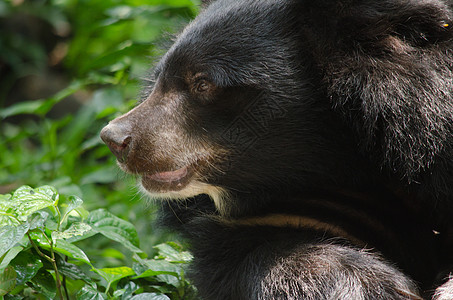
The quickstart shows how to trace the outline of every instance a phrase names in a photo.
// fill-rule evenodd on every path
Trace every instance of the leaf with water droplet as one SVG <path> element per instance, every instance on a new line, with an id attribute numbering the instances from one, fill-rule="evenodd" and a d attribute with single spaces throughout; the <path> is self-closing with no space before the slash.
<path id="1" fill-rule="evenodd" d="M 12 261 L 11 266 L 13 266 L 15 270 L 17 275 L 16 280 L 16 285 L 20 286 L 24 284 L 35 276 L 39 270 L 44 266 L 40 258 L 31 254 L 27 252 L 22 252 Z"/>
<path id="2" fill-rule="evenodd" d="M 18 226 L 4 226 L 0 227 L 0 257 L 4 255 L 8 250 L 15 246 L 15 244 L 21 240 L 29 229 L 29 223 L 25 223 Z"/>
<path id="3" fill-rule="evenodd" d="M 38 211 L 29 216 L 27 222 L 29 223 L 30 229 L 31 230 L 38 228 L 43 228 L 44 226 L 44 224 L 47 219 L 49 215 L 47 212 L 43 211 Z"/>
<path id="4" fill-rule="evenodd" d="M 13 259 L 25 248 L 21 246 L 17 246 L 12 248 L 4 255 L 3 260 L 2 259 L 0 266 L 0 273 L 2 273 Z"/>
<path id="5" fill-rule="evenodd" d="M 24 220 L 30 215 L 37 211 L 50 206 L 56 206 L 58 203 L 59 196 L 55 188 L 49 186 L 45 186 L 34 189 L 28 186 L 22 186 L 14 192 L 9 204 L 12 211 L 19 219 Z"/>
<path id="6" fill-rule="evenodd" d="M 93 287 L 89 285 L 86 285 L 78 292 L 76 300 L 102 300 L 107 299 L 107 296 L 105 294 L 101 293 L 97 290 L 96 286 Z"/>
<path id="7" fill-rule="evenodd" d="M 52 232 L 52 239 L 55 241 L 59 239 L 68 239 L 77 236 L 82 236 L 87 235 L 87 237 L 89 237 L 96 233 L 90 233 L 92 230 L 91 226 L 85 223 L 79 222 L 75 223 L 73 223 L 68 229 L 62 232 L 56 231 Z"/>
<path id="8" fill-rule="evenodd" d="M 69 197 L 68 198 L 68 202 L 67 207 L 64 213 L 61 223 L 63 223 L 70 213 L 74 210 L 78 208 L 83 204 L 83 200 L 76 196 L 71 196 Z"/>
<path id="9" fill-rule="evenodd" d="M 16 217 L 15 213 L 14 212 L 14 205 L 12 201 L 11 200 L 12 196 L 9 194 L 5 194 L 7 195 L 0 195 L 0 226 L 5 226 L 7 225 L 16 226 L 20 224 L 20 222 Z"/>

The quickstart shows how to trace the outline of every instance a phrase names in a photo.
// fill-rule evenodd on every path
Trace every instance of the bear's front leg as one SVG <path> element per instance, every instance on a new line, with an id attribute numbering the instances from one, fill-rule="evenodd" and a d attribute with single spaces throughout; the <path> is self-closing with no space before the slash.
<path id="1" fill-rule="evenodd" d="M 326 237 L 316 231 L 265 226 L 250 226 L 222 220 L 217 217 L 199 217 L 186 225 L 193 227 L 187 232 L 194 232 L 198 234 L 190 236 L 194 258 L 191 278 L 193 279 L 203 299 L 210 300 L 230 300 L 313 299 L 374 299 L 422 299 L 414 283 L 389 263 L 380 258 L 377 254 L 348 245 L 346 242 Z"/>

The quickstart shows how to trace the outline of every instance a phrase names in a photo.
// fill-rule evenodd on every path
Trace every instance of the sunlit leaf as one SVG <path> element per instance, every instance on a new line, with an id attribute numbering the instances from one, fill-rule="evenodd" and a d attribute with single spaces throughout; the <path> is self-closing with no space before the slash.
<path id="1" fill-rule="evenodd" d="M 118 267 L 116 268 L 109 268 L 95 269 L 93 270 L 97 273 L 107 281 L 108 285 L 107 290 L 108 290 L 110 286 L 119 280 L 126 277 L 130 276 L 135 275 L 135 273 L 133 269 L 128 267 Z"/>
<path id="2" fill-rule="evenodd" d="M 23 238 L 27 231 L 28 231 L 29 227 L 28 223 L 25 223 L 18 226 L 4 226 L 0 227 L 0 257 L 2 256 L 9 250 L 18 242 Z"/>
<path id="3" fill-rule="evenodd" d="M 171 299 L 167 296 L 163 294 L 149 293 L 143 293 L 134 296 L 129 300 L 169 300 Z"/>
<path id="4" fill-rule="evenodd" d="M 50 206 L 55 206 L 58 204 L 59 196 L 55 188 L 49 186 L 45 186 L 34 189 L 28 186 L 23 186 L 15 191 L 9 203 L 13 206 L 12 208 L 13 212 L 19 217 L 23 218 L 28 216 L 37 211 Z"/>
<path id="5" fill-rule="evenodd" d="M 47 212 L 43 211 L 37 211 L 28 217 L 28 223 L 30 227 L 29 229 L 32 230 L 38 228 L 43 228 L 44 226 L 44 224 L 47 219 L 49 215 Z"/>
<path id="6" fill-rule="evenodd" d="M 52 232 L 52 239 L 55 241 L 59 239 L 68 239 L 77 236 L 81 236 L 79 237 L 86 236 L 92 236 L 90 235 L 92 234 L 86 235 L 92 231 L 91 226 L 85 223 L 79 222 L 71 224 L 71 225 L 68 229 L 62 232 L 56 231 Z"/>
<path id="7" fill-rule="evenodd" d="M 168 261 L 173 262 L 187 263 L 191 261 L 193 257 L 188 251 L 180 251 L 175 243 L 170 242 L 166 242 L 168 243 L 165 243 L 154 246 L 155 249 L 158 249 L 158 252 L 161 257 Z"/>

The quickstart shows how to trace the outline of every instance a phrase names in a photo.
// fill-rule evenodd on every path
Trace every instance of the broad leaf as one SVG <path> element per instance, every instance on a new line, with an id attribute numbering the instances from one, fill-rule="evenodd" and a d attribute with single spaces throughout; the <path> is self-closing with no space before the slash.
<path id="1" fill-rule="evenodd" d="M 139 249 L 139 241 L 137 233 L 135 227 L 130 223 L 124 220 L 119 218 L 114 215 L 103 209 L 100 209 L 95 211 L 91 212 L 86 221 L 95 231 L 102 234 L 108 238 L 120 243 L 133 252 L 141 253 L 143 251 Z"/>
<path id="2" fill-rule="evenodd" d="M 79 261 L 81 261 L 90 265 L 91 265 L 89 258 L 87 256 L 81 249 L 74 245 L 64 240 L 57 240 L 56 243 L 53 248 L 54 250 L 55 251 L 70 257 Z M 41 240 L 39 246 L 47 250 L 50 250 L 50 246 L 48 242 L 46 241 Z"/>
<path id="3" fill-rule="evenodd" d="M 29 223 L 25 223 L 18 226 L 4 226 L 0 227 L 0 257 L 2 256 L 24 237 L 29 228 Z"/>
<path id="4" fill-rule="evenodd" d="M 45 186 L 34 189 L 28 186 L 23 186 L 15 191 L 11 199 L 10 204 L 14 212 L 18 217 L 23 219 L 35 212 L 44 208 L 51 206 L 57 206 L 59 197 L 57 192 L 54 188 L 49 186 Z"/>
<path id="5" fill-rule="evenodd" d="M 0 273 L 2 273 L 13 259 L 25 248 L 21 246 L 17 246 L 12 248 L 6 253 L 0 265 Z"/>
<path id="6" fill-rule="evenodd" d="M 44 224 L 47 219 L 49 215 L 47 212 L 43 211 L 37 211 L 28 217 L 28 222 L 30 227 L 29 230 L 32 230 L 38 228 L 43 228 L 44 226 Z"/>
<path id="7" fill-rule="evenodd" d="M 12 195 L 6 194 L 8 195 L 0 195 L 0 226 L 4 226 L 9 225 L 15 226 L 20 224 L 20 222 L 17 218 L 16 214 L 14 212 L 14 205 L 11 200 Z"/>
<path id="8" fill-rule="evenodd" d="M 83 200 L 76 196 L 70 196 L 68 199 L 69 204 L 68 202 L 64 215 L 62 219 L 62 221 L 65 220 L 72 210 L 79 208 L 83 203 Z"/>
<path id="9" fill-rule="evenodd" d="M 171 299 L 167 296 L 163 294 L 149 293 L 143 293 L 134 296 L 129 300 L 169 300 Z"/>
<path id="10" fill-rule="evenodd" d="M 126 277 L 130 276 L 135 275 L 135 274 L 134 270 L 128 267 L 116 267 L 118 268 L 113 268 L 93 269 L 93 270 L 106 280 L 108 284 L 107 291 L 108 291 L 110 286 L 119 280 Z"/>
<path id="11" fill-rule="evenodd" d="M 77 295 L 77 300 L 103 300 L 107 299 L 107 296 L 105 294 L 98 292 L 96 288 L 88 285 L 86 285 L 81 289 Z"/>
<path id="12" fill-rule="evenodd" d="M 178 264 L 174 264 L 164 260 L 140 260 L 140 264 L 134 264 L 133 267 L 134 271 L 139 275 L 134 277 L 134 279 L 149 277 L 155 276 L 157 278 L 161 281 L 176 287 L 180 286 L 180 276 L 183 272 L 182 267 Z"/>
<path id="13" fill-rule="evenodd" d="M 11 266 L 13 266 L 16 272 L 17 276 L 16 283 L 18 286 L 22 285 L 34 277 L 43 265 L 42 261 L 40 260 L 38 256 L 35 256 L 27 252 L 22 252 L 12 261 Z"/>
<path id="14" fill-rule="evenodd" d="M 79 222 L 75 223 L 73 223 L 68 229 L 63 232 L 56 231 L 52 232 L 52 237 L 53 241 L 55 241 L 59 239 L 68 239 L 77 236 L 84 236 L 92 231 L 92 227 L 87 224 Z"/>
<path id="15" fill-rule="evenodd" d="M 0 273 L 0 297 L 4 296 L 5 295 L 14 289 L 15 285 L 16 277 L 16 273 L 13 267 L 10 266 L 6 268 L 4 272 Z"/>
<path id="16" fill-rule="evenodd" d="M 47 271 L 43 269 L 41 269 L 37 274 L 31 281 L 33 284 L 35 289 L 47 297 L 47 299 L 56 299 L 56 285 L 54 277 Z"/>
<path id="17" fill-rule="evenodd" d="M 180 251 L 180 249 L 177 244 L 176 244 L 172 242 L 169 242 L 161 244 L 153 247 L 158 250 L 160 256 L 166 260 L 171 262 L 186 263 L 190 262 L 192 260 L 193 256 L 187 251 Z"/>
<path id="18" fill-rule="evenodd" d="M 89 280 L 89 277 L 77 266 L 73 264 L 67 262 L 57 255 L 56 257 L 58 269 L 60 273 L 61 274 L 71 279 L 76 280 L 81 280 L 85 281 Z"/>

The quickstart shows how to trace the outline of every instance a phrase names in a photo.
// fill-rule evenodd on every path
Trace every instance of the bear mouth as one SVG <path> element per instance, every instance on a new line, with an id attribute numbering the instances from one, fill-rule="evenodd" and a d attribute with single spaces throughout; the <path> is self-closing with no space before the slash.
<path id="1" fill-rule="evenodd" d="M 184 166 L 182 168 L 170 171 L 166 171 L 153 173 L 146 173 L 142 174 L 142 178 L 141 182 L 144 188 L 150 192 L 156 193 L 164 193 L 172 191 L 178 191 L 184 188 L 191 181 L 193 173 L 193 169 L 189 166 Z"/>

